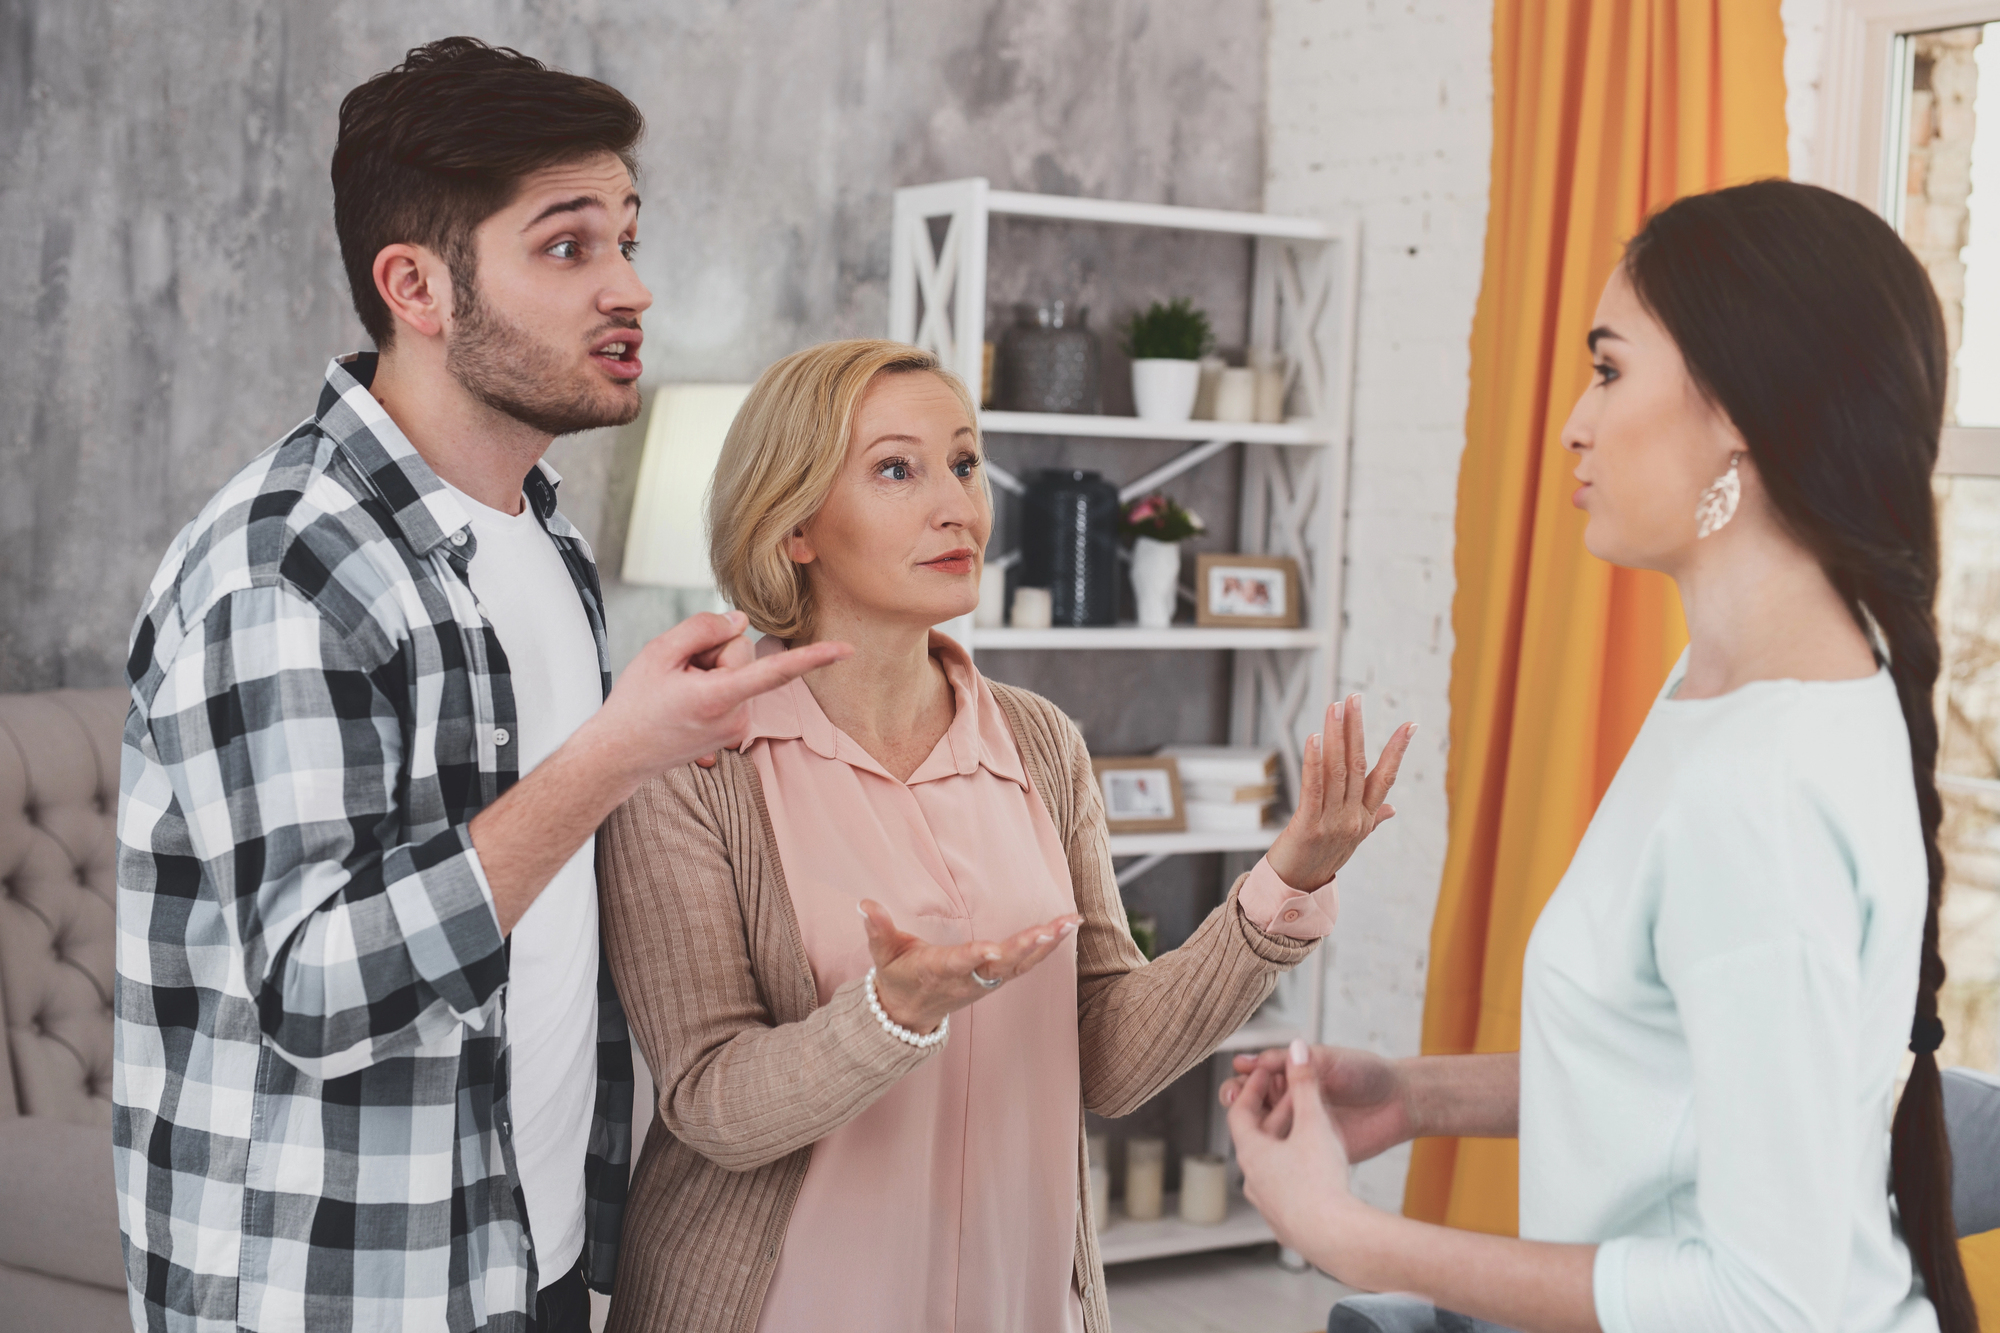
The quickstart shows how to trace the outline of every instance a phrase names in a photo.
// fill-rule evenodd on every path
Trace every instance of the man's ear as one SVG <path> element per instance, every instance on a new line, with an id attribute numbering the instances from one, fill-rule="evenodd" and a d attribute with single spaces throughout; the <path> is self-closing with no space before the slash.
<path id="1" fill-rule="evenodd" d="M 384 247 L 376 256 L 371 270 L 377 290 L 393 317 L 424 338 L 441 335 L 453 309 L 453 291 L 448 268 L 435 253 L 424 247 L 401 242 Z"/>

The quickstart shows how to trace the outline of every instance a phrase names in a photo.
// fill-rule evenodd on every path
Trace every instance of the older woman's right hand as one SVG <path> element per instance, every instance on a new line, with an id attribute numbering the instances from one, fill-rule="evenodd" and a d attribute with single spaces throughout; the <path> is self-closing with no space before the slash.
<path id="1" fill-rule="evenodd" d="M 975 970 L 989 982 L 1012 980 L 1044 961 L 1080 924 L 1081 916 L 1071 913 L 1026 929 L 1000 942 L 979 941 L 958 945 L 932 945 L 896 927 L 886 909 L 872 900 L 862 900 L 860 905 L 876 970 L 875 987 L 879 1002 L 891 1020 L 920 1034 L 930 1033 L 949 1015 L 998 989 L 982 985 L 974 977 Z"/>

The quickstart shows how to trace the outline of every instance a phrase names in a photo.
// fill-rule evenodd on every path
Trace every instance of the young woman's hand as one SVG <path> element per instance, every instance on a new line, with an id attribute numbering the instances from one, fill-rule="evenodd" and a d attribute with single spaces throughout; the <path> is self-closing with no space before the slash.
<path id="1" fill-rule="evenodd" d="M 1245 1181 L 1245 1196 L 1259 1209 L 1281 1242 L 1325 1265 L 1342 1250 L 1342 1235 L 1357 1226 L 1365 1210 L 1349 1192 L 1350 1158 L 1325 1107 L 1304 1041 L 1292 1043 L 1283 1092 L 1277 1091 L 1278 1074 L 1261 1064 L 1247 1075 L 1231 1104 L 1228 1121 Z"/>
<path id="2" fill-rule="evenodd" d="M 935 946 L 897 928 L 885 908 L 870 899 L 860 903 L 876 973 L 875 986 L 879 1002 L 891 1020 L 920 1034 L 932 1032 L 947 1015 L 999 989 L 981 985 L 974 975 L 1004 983 L 1020 976 L 1043 961 L 1080 926 L 1081 916 L 1071 913 L 1028 928 L 1001 942 L 977 941 L 961 945 Z"/>
<path id="3" fill-rule="evenodd" d="M 1409 1090 L 1400 1065 L 1371 1052 L 1347 1048 L 1318 1046 L 1309 1048 L 1307 1067 L 1318 1084 L 1321 1099 L 1352 1162 L 1365 1161 L 1416 1136 L 1409 1102 Z M 1271 1048 L 1260 1053 L 1237 1055 L 1234 1059 L 1235 1076 L 1224 1083 L 1219 1094 L 1223 1106 L 1231 1107 L 1242 1094 L 1250 1076 L 1262 1070 L 1268 1077 L 1269 1097 L 1280 1098 L 1288 1091 L 1292 1062 L 1287 1048 Z"/>
<path id="4" fill-rule="evenodd" d="M 1270 848 L 1266 859 L 1282 881 L 1293 889 L 1310 892 L 1327 884 L 1365 838 L 1396 812 L 1385 802 L 1416 728 L 1413 722 L 1397 728 L 1372 771 L 1367 762 L 1360 696 L 1353 695 L 1328 707 L 1323 732 L 1308 738 L 1302 761 L 1300 798 L 1291 820 Z"/>

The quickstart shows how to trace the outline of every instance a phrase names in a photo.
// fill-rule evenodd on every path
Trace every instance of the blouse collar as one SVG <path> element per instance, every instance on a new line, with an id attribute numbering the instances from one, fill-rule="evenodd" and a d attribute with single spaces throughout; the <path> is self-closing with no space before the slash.
<path id="1" fill-rule="evenodd" d="M 956 700 L 953 720 L 939 744 L 909 777 L 907 786 L 955 775 L 966 776 L 981 768 L 1031 791 L 1015 738 L 996 697 L 961 645 L 934 628 L 929 635 L 929 653 L 942 664 Z M 758 741 L 801 740 L 814 754 L 895 780 L 865 749 L 830 722 L 802 678 L 752 699 L 747 706 L 750 718 L 741 749 L 746 751 Z M 759 658 L 784 650 L 786 643 L 768 636 L 757 645 Z"/>

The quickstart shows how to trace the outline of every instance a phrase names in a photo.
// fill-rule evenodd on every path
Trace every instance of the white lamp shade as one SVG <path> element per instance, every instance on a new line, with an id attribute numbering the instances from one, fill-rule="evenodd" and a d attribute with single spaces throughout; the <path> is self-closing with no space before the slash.
<path id="1" fill-rule="evenodd" d="M 656 392 L 649 420 L 621 572 L 624 582 L 683 588 L 714 587 L 704 523 L 706 495 L 727 432 L 751 387 L 747 384 L 683 384 L 663 386 Z"/>

